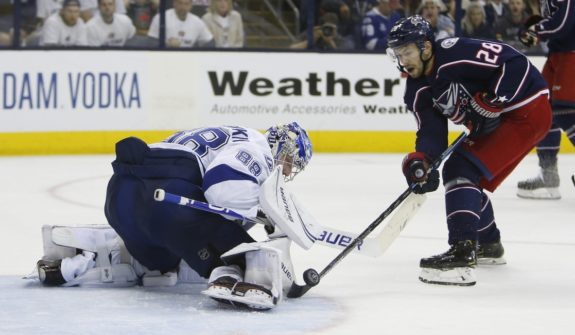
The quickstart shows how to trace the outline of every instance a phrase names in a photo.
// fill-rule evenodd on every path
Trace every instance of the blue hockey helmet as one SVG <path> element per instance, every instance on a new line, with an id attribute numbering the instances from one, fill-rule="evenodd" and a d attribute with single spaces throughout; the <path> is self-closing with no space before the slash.
<path id="1" fill-rule="evenodd" d="M 273 126 L 268 129 L 265 135 L 270 146 L 274 160 L 281 164 L 287 161 L 291 162 L 292 169 L 290 175 L 286 176 L 286 180 L 292 180 L 298 173 L 302 171 L 309 162 L 312 156 L 312 147 L 311 142 L 305 130 L 296 122 Z"/>
<path id="2" fill-rule="evenodd" d="M 392 49 L 411 43 L 415 43 L 421 50 L 423 47 L 423 43 L 426 41 L 434 41 L 434 34 L 432 26 L 429 22 L 419 15 L 416 15 L 398 20 L 390 31 L 388 37 L 388 48 Z"/>

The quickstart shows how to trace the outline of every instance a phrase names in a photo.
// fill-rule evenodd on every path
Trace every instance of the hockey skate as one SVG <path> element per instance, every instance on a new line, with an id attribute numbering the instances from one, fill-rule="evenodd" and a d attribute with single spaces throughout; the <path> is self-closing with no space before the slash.
<path id="1" fill-rule="evenodd" d="M 421 272 L 419 278 L 424 283 L 448 285 L 467 286 L 471 286 L 476 284 L 474 269 L 477 263 L 476 253 L 477 245 L 476 241 L 466 240 L 453 244 L 447 252 L 427 258 L 423 258 L 420 262 Z"/>
<path id="2" fill-rule="evenodd" d="M 503 246 L 499 240 L 491 243 L 482 243 L 478 244 L 477 249 L 477 263 L 480 265 L 502 265 L 507 263 L 504 257 L 504 250 Z"/>
<path id="3" fill-rule="evenodd" d="M 61 260 L 51 261 L 42 259 L 37 262 L 38 277 L 41 283 L 46 286 L 59 286 L 66 283 L 66 281 L 63 277 L 61 270 Z"/>
<path id="4" fill-rule="evenodd" d="M 259 285 L 243 282 L 241 282 L 230 276 L 223 276 L 208 284 L 208 288 L 201 293 L 221 303 L 227 304 L 238 307 L 246 307 L 250 309 L 261 310 L 268 310 L 274 307 L 277 303 L 271 292 L 267 289 Z"/>
<path id="5" fill-rule="evenodd" d="M 522 198 L 535 199 L 541 199 L 556 200 L 562 198 L 559 191 L 560 179 L 556 165 L 546 168 L 542 168 L 538 176 L 533 178 L 518 182 L 517 196 Z"/>

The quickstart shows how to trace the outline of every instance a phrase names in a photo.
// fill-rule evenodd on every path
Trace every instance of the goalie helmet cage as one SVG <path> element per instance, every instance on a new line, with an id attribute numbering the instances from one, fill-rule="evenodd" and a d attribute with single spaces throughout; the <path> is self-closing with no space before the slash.
<path id="1" fill-rule="evenodd" d="M 355 248 L 357 244 L 365 238 L 382 222 L 412 193 L 414 188 L 417 184 L 413 183 L 383 212 L 360 234 L 343 250 L 329 263 L 326 265 L 322 271 L 318 273 L 315 269 L 311 268 L 304 271 L 303 277 L 306 284 L 300 285 L 294 281 L 287 295 L 290 298 L 298 298 L 302 296 L 313 287 L 317 285 L 324 276 L 330 271 Z M 441 164 L 467 137 L 467 133 L 463 132 L 457 138 L 431 165 L 428 171 L 439 168 Z"/>

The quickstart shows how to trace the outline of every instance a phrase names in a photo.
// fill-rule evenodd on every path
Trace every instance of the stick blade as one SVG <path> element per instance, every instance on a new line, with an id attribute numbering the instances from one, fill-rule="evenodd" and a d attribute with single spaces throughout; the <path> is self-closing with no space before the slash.
<path id="1" fill-rule="evenodd" d="M 311 290 L 311 286 L 307 285 L 299 285 L 294 282 L 293 282 L 291 287 L 287 294 L 288 299 L 289 298 L 299 298 L 305 294 L 310 288 Z"/>

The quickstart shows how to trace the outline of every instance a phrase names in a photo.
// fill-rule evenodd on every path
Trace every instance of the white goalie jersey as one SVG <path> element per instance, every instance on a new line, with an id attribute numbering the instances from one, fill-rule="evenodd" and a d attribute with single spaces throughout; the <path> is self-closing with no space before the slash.
<path id="1" fill-rule="evenodd" d="M 256 217 L 259 202 L 258 198 L 260 185 L 267 179 L 274 167 L 274 162 L 270 148 L 263 134 L 253 129 L 233 126 L 199 128 L 176 133 L 163 142 L 150 145 L 151 148 L 165 148 L 192 151 L 199 159 L 203 168 L 203 187 L 206 199 L 211 204 L 231 209 L 247 217 Z"/>

